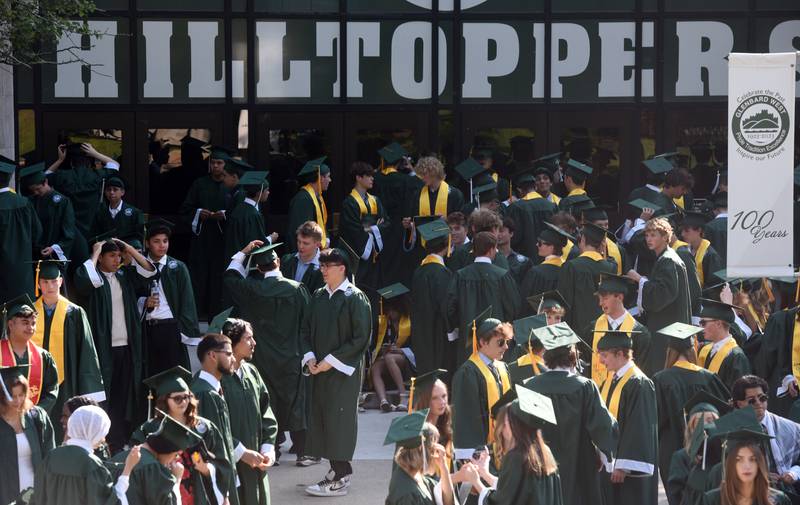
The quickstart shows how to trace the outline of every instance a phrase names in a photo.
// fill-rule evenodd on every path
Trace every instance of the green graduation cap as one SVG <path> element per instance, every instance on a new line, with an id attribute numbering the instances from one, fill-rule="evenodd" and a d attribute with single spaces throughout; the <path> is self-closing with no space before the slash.
<path id="1" fill-rule="evenodd" d="M 664 174 L 670 171 L 674 168 L 671 162 L 662 156 L 658 156 L 648 160 L 644 160 L 642 163 L 649 172 L 654 175 Z"/>
<path id="2" fill-rule="evenodd" d="M 41 184 L 46 180 L 45 171 L 45 165 L 43 161 L 24 168 L 19 173 L 21 185 L 28 186 L 37 184 Z"/>
<path id="3" fill-rule="evenodd" d="M 703 228 L 707 222 L 708 222 L 712 219 L 705 213 L 690 211 L 684 212 L 684 216 L 680 226 L 685 226 L 697 228 Z"/>
<path id="4" fill-rule="evenodd" d="M 519 385 L 517 384 L 514 388 L 517 394 L 517 399 L 511 402 L 508 410 L 512 413 L 527 425 L 532 428 L 541 428 L 546 424 L 557 425 L 556 417 L 551 399 L 546 396 Z"/>
<path id="5" fill-rule="evenodd" d="M 414 224 L 415 228 L 418 228 L 425 224 L 433 222 L 438 220 L 443 219 L 443 216 L 434 215 L 428 216 L 424 216 L 419 215 L 411 217 Z"/>
<path id="6" fill-rule="evenodd" d="M 393 142 L 383 147 L 377 151 L 380 157 L 387 163 L 391 164 L 395 164 L 401 159 L 408 154 L 406 150 L 397 142 Z"/>
<path id="7" fill-rule="evenodd" d="M 474 320 L 470 324 L 473 328 L 474 335 L 479 338 L 487 335 L 499 326 L 503 322 L 498 319 L 491 317 L 492 313 L 492 306 L 489 306 L 476 316 Z"/>
<path id="8" fill-rule="evenodd" d="M 690 348 L 693 344 L 692 336 L 702 332 L 704 328 L 679 322 L 675 322 L 657 331 L 656 332 L 668 337 L 667 346 L 680 351 Z"/>
<path id="9" fill-rule="evenodd" d="M 539 339 L 546 350 L 551 350 L 583 342 L 565 321 L 557 324 L 546 326 L 533 330 L 533 336 Z"/>
<path id="10" fill-rule="evenodd" d="M 680 152 L 676 151 L 670 151 L 672 152 L 667 152 L 654 155 L 652 159 L 663 159 L 669 162 L 673 168 L 676 167 L 681 156 L 682 156 Z"/>
<path id="11" fill-rule="evenodd" d="M 720 320 L 732 325 L 735 321 L 735 316 L 734 309 L 743 310 L 739 307 L 727 304 L 720 301 L 704 298 L 700 298 L 701 307 L 699 317 L 703 319 Z"/>
<path id="12" fill-rule="evenodd" d="M 4 317 L 3 322 L 3 329 L 5 329 L 5 321 L 16 316 L 17 315 L 27 309 L 31 311 L 36 312 L 34 308 L 34 303 L 26 292 L 6 302 L 0 307 L 0 311 L 2 311 Z"/>
<path id="13" fill-rule="evenodd" d="M 547 318 L 545 314 L 537 314 L 539 315 L 530 316 L 513 321 L 514 340 L 525 349 L 526 349 L 531 339 L 534 330 L 543 327 L 547 325 Z"/>
<path id="14" fill-rule="evenodd" d="M 155 391 L 156 397 L 161 397 L 173 393 L 186 392 L 190 391 L 190 384 L 192 380 L 192 373 L 181 366 L 177 366 L 143 380 L 143 383 L 151 389 Z"/>
<path id="15" fill-rule="evenodd" d="M 165 454 L 182 451 L 200 444 L 203 442 L 202 437 L 193 430 L 177 421 L 165 413 L 161 412 L 163 418 L 157 431 L 147 436 L 146 441 L 148 445 L 158 454 Z"/>
<path id="16" fill-rule="evenodd" d="M 558 290 L 549 291 L 534 295 L 526 299 L 530 305 L 537 313 L 541 313 L 544 309 L 558 308 L 562 308 L 566 310 L 570 308 L 568 304 Z"/>
<path id="17" fill-rule="evenodd" d="M 235 150 L 224 146 L 214 145 L 210 147 L 210 158 L 213 159 L 222 160 L 226 161 L 231 160 L 235 153 Z"/>
<path id="18" fill-rule="evenodd" d="M 486 184 L 479 186 L 473 187 L 472 191 L 472 195 L 477 198 L 481 201 L 490 201 L 498 198 L 497 191 L 497 184 L 493 181 Z"/>
<path id="19" fill-rule="evenodd" d="M 360 257 L 350 245 L 343 237 L 339 237 L 338 242 L 338 246 L 337 248 L 345 261 L 346 266 L 348 267 L 348 271 L 354 274 L 356 269 L 357 269 Z"/>
<path id="20" fill-rule="evenodd" d="M 584 235 L 588 238 L 594 241 L 601 241 L 611 234 L 606 229 L 589 222 L 583 224 L 581 232 Z"/>
<path id="21" fill-rule="evenodd" d="M 428 396 L 436 382 L 447 374 L 447 370 L 443 369 L 435 369 L 419 376 L 413 378 L 409 383 L 409 394 L 410 408 L 413 410 L 418 410 L 419 400 L 422 396 Z"/>
<path id="22" fill-rule="evenodd" d="M 711 412 L 715 413 L 719 416 L 725 415 L 732 410 L 731 406 L 724 400 L 717 397 L 702 389 L 698 391 L 684 404 L 683 408 L 687 418 L 690 418 L 699 412 Z"/>
<path id="23" fill-rule="evenodd" d="M 592 167 L 583 163 L 577 161 L 573 159 L 569 159 L 566 164 L 566 168 L 565 173 L 571 176 L 573 175 L 578 176 L 585 178 L 591 175 L 593 171 Z"/>
<path id="24" fill-rule="evenodd" d="M 252 251 L 248 257 L 247 268 L 248 272 L 252 268 L 251 265 L 268 265 L 274 262 L 278 259 L 275 249 L 283 244 L 282 242 L 271 244 L 266 244 Z"/>
<path id="25" fill-rule="evenodd" d="M 455 166 L 455 170 L 465 181 L 469 181 L 479 174 L 483 173 L 486 169 L 472 157 L 468 157 Z"/>
<path id="26" fill-rule="evenodd" d="M 764 432 L 753 407 L 748 405 L 744 408 L 732 410 L 715 421 L 715 428 L 711 433 L 711 438 L 724 437 L 722 438 L 740 440 L 744 439 L 767 440 L 773 438 Z"/>
<path id="27" fill-rule="evenodd" d="M 16 169 L 16 165 L 5 161 L 0 161 L 0 173 L 4 173 L 10 175 L 14 174 L 14 173 Z"/>
<path id="28" fill-rule="evenodd" d="M 540 233 L 538 239 L 549 244 L 564 247 L 570 240 L 574 242 L 577 240 L 574 237 L 555 225 L 545 221 L 546 226 Z"/>
<path id="29" fill-rule="evenodd" d="M 126 185 L 121 177 L 116 175 L 105 178 L 105 187 L 114 187 L 122 189 L 126 189 Z"/>
<path id="30" fill-rule="evenodd" d="M 410 448 L 419 447 L 423 441 L 423 429 L 430 409 L 424 409 L 393 419 L 385 438 L 383 445 L 388 445 L 393 443 L 401 447 Z"/>
<path id="31" fill-rule="evenodd" d="M 590 222 L 603 221 L 607 221 L 609 218 L 605 208 L 597 206 L 586 209 L 583 210 L 583 217 L 584 221 Z"/>
<path id="32" fill-rule="evenodd" d="M 514 183 L 518 186 L 522 186 L 528 184 L 534 184 L 536 175 L 542 171 L 547 173 L 552 179 L 552 175 L 544 166 L 539 168 L 526 168 L 519 171 L 514 175 Z"/>
<path id="33" fill-rule="evenodd" d="M 696 425 L 691 435 L 690 442 L 688 449 L 688 454 L 691 460 L 693 461 L 702 448 L 703 454 L 702 468 L 705 469 L 705 456 L 707 448 L 707 444 L 709 439 L 709 432 L 715 428 L 715 423 L 711 422 L 706 422 L 705 419 L 700 419 Z"/>
<path id="34" fill-rule="evenodd" d="M 640 198 L 638 198 L 628 202 L 628 206 L 629 205 L 640 211 L 642 211 L 646 208 L 652 209 L 655 214 L 662 210 L 662 207 L 654 203 L 647 200 Z"/>
<path id="35" fill-rule="evenodd" d="M 401 283 L 396 283 L 391 285 L 381 288 L 377 290 L 378 294 L 384 299 L 389 300 L 394 298 L 405 294 L 410 292 L 408 288 Z"/>
<path id="36" fill-rule="evenodd" d="M 301 169 L 298 173 L 298 177 L 305 177 L 313 175 L 325 175 L 330 173 L 330 167 L 324 163 L 327 157 L 323 156 L 323 157 L 312 160 L 307 162 Z"/>
<path id="37" fill-rule="evenodd" d="M 89 240 L 90 243 L 94 243 L 111 240 L 111 239 L 115 238 L 117 233 L 117 228 L 112 229 L 95 236 Z"/>
<path id="38" fill-rule="evenodd" d="M 490 409 L 490 414 L 493 419 L 496 419 L 499 412 L 502 408 L 517 399 L 517 395 L 516 388 L 512 387 L 502 394 Z"/>
<path id="39" fill-rule="evenodd" d="M 62 276 L 62 270 L 70 260 L 59 260 L 49 259 L 47 260 L 39 260 L 35 262 L 38 273 L 38 279 L 53 280 Z"/>
<path id="40" fill-rule="evenodd" d="M 3 393 L 7 401 L 11 401 L 12 398 L 10 385 L 19 377 L 24 377 L 27 379 L 29 364 L 25 364 L 23 365 L 17 365 L 0 368 L 0 376 Z"/>
<path id="41" fill-rule="evenodd" d="M 629 292 L 630 288 L 634 287 L 636 284 L 633 280 L 627 277 L 614 274 L 601 274 L 597 289 L 597 293 L 620 293 L 626 296 Z"/>
<path id="42" fill-rule="evenodd" d="M 641 331 L 631 330 L 633 331 L 606 330 L 603 334 L 600 340 L 598 341 L 597 346 L 598 351 L 603 351 L 614 348 L 631 349 L 633 346 L 631 335 L 641 333 Z"/>
<path id="43" fill-rule="evenodd" d="M 269 185 L 267 179 L 268 171 L 259 171 L 251 170 L 246 172 L 240 177 L 239 182 L 239 186 L 257 186 L 268 187 Z"/>
<path id="44" fill-rule="evenodd" d="M 450 228 L 446 221 L 440 218 L 436 219 L 421 225 L 416 228 L 428 247 L 435 248 L 441 243 L 441 247 L 448 243 L 450 236 Z"/>
<path id="45" fill-rule="evenodd" d="M 232 312 L 234 307 L 229 307 L 215 316 L 210 323 L 208 327 L 208 333 L 221 333 L 224 325 L 227 320 Z"/>
<path id="46" fill-rule="evenodd" d="M 546 169 L 551 178 L 553 174 L 559 168 L 560 164 L 559 165 L 561 153 L 559 152 L 557 153 L 548 154 L 539 158 L 535 159 L 533 163 L 537 167 L 535 173 L 540 173 L 538 169 L 542 168 Z"/>

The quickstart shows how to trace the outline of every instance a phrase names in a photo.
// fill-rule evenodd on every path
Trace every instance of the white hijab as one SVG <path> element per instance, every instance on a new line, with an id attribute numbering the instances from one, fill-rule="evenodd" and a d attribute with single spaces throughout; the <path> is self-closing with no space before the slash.
<path id="1" fill-rule="evenodd" d="M 95 446 L 105 438 L 109 431 L 111 424 L 109 417 L 103 409 L 97 406 L 90 405 L 81 407 L 75 410 L 69 418 L 67 424 L 67 431 L 68 439 L 64 444 L 82 447 L 90 453 L 93 452 Z"/>

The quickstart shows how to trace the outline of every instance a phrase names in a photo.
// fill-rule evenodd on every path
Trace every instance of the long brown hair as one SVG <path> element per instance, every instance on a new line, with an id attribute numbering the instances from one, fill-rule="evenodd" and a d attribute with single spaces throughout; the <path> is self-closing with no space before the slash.
<path id="1" fill-rule="evenodd" d="M 400 447 L 397 451 L 394 458 L 397 465 L 412 477 L 416 476 L 417 473 L 422 472 L 426 465 L 431 466 L 431 457 L 433 450 L 433 445 L 438 443 L 438 432 L 433 424 L 426 422 L 423 429 L 423 433 L 424 439 L 422 444 L 414 448 Z"/>
<path id="2" fill-rule="evenodd" d="M 184 413 L 185 417 L 188 421 L 187 426 L 194 428 L 198 423 L 198 418 L 197 414 L 198 408 L 198 400 L 193 396 L 189 401 L 186 409 Z M 171 393 L 160 396 L 156 399 L 155 405 L 157 409 L 155 417 L 160 420 L 163 417 L 159 410 L 167 413 L 169 412 L 168 399 Z M 180 419 L 179 422 L 183 422 L 183 419 Z"/>
<path id="3" fill-rule="evenodd" d="M 29 385 L 27 380 L 28 379 L 21 375 L 5 384 L 9 394 L 13 396 L 13 389 L 19 386 L 22 386 L 26 397 L 25 403 L 24 403 L 21 415 L 23 415 L 29 411 L 33 407 L 33 403 L 28 396 L 29 390 Z M 0 413 L 7 413 L 5 412 L 12 407 L 6 399 L 4 394 L 0 393 Z"/>
<path id="4" fill-rule="evenodd" d="M 527 472 L 540 476 L 550 475 L 557 471 L 557 463 L 549 448 L 543 440 L 540 429 L 532 429 L 521 421 L 506 405 L 499 411 L 496 421 L 496 440 L 503 440 L 502 433 L 502 427 L 507 419 L 515 445 L 514 449 L 519 450 L 523 456 L 523 466 Z M 503 455 L 509 453 L 509 448 L 505 447 L 505 443 L 501 443 L 499 448 L 494 448 Z"/>
<path id="5" fill-rule="evenodd" d="M 453 432 L 452 427 L 452 417 L 451 408 L 448 402 L 442 415 L 438 417 L 435 425 L 439 433 L 439 443 L 449 450 L 452 439 Z M 424 388 L 425 391 L 415 392 L 415 398 L 418 410 L 423 410 L 430 407 L 433 388 Z M 442 380 L 438 380 L 433 384 L 441 383 L 447 392 L 447 386 Z"/>
<path id="6" fill-rule="evenodd" d="M 695 348 L 691 347 L 682 351 L 679 351 L 671 347 L 667 347 L 666 357 L 665 364 L 665 369 L 671 367 L 682 357 L 686 358 L 686 361 L 696 365 L 697 363 L 697 356 Z"/>
<path id="7" fill-rule="evenodd" d="M 695 413 L 689 418 L 684 431 L 684 448 L 688 454 L 691 444 L 692 435 L 694 431 L 701 419 L 703 419 L 706 414 L 711 414 L 715 420 L 719 418 L 719 415 L 709 411 L 701 411 Z"/>
<path id="8" fill-rule="evenodd" d="M 724 461 L 724 477 L 720 485 L 721 505 L 737 505 L 740 495 L 741 483 L 736 468 L 737 459 L 741 448 L 749 448 L 756 457 L 758 471 L 754 481 L 753 505 L 773 505 L 769 495 L 770 488 L 769 486 L 768 469 L 764 452 L 757 442 L 750 440 L 745 440 L 731 444 Z"/>

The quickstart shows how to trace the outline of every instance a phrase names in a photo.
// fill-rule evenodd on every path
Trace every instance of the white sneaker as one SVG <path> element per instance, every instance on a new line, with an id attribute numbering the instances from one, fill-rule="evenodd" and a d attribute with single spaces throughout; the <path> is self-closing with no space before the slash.
<path id="1" fill-rule="evenodd" d="M 305 490 L 308 495 L 323 497 L 342 496 L 346 496 L 350 485 L 350 477 L 346 476 L 338 480 L 333 480 L 334 474 L 331 470 L 326 475 L 324 479 L 316 484 L 308 486 Z"/>

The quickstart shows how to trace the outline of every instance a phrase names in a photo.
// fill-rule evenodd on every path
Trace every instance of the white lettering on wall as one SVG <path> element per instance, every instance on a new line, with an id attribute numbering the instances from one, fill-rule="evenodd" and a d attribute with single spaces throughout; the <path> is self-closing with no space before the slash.
<path id="1" fill-rule="evenodd" d="M 215 43 L 219 30 L 219 23 L 215 21 L 188 21 L 188 36 L 190 40 L 191 70 L 189 85 L 189 97 L 200 98 L 225 97 L 225 83 L 224 60 L 222 66 L 220 80 L 215 79 Z"/>
<path id="2" fill-rule="evenodd" d="M 74 33 L 64 33 L 57 44 L 57 52 L 56 78 L 53 95 L 57 98 L 118 98 L 118 86 L 115 76 L 115 37 L 117 33 L 117 21 L 106 21 L 92 20 L 87 23 L 90 30 L 104 33 L 104 35 L 92 39 L 90 48 L 85 50 L 80 47 L 81 36 Z M 92 66 L 88 88 L 88 95 L 84 90 L 84 84 L 82 80 L 82 70 L 85 61 Z M 79 58 L 84 61 L 70 61 Z M 65 50 L 71 48 L 71 53 Z"/>
<path id="3" fill-rule="evenodd" d="M 257 89 L 257 96 L 265 98 L 281 98 L 290 97 L 309 98 L 311 95 L 310 60 L 293 60 L 289 62 L 288 76 L 284 78 L 283 66 L 284 58 L 283 43 L 286 36 L 287 23 L 283 21 L 258 21 L 256 25 L 256 38 L 259 50 L 259 67 Z"/>
<path id="4" fill-rule="evenodd" d="M 332 96 L 336 98 L 340 97 L 340 62 L 339 39 L 339 22 L 318 22 L 316 25 L 316 57 L 336 57 L 336 80 L 332 87 Z"/>
<path id="5" fill-rule="evenodd" d="M 359 98 L 363 97 L 363 85 L 360 80 L 360 67 L 361 57 L 376 57 L 380 56 L 380 23 L 376 22 L 351 22 L 347 24 L 347 88 L 346 92 L 348 97 Z"/>
<path id="6" fill-rule="evenodd" d="M 563 98 L 563 87 L 560 81 L 560 77 L 567 77 L 579 75 L 588 67 L 590 56 L 590 43 L 588 34 L 583 26 L 573 23 L 553 23 L 552 27 L 551 48 L 551 97 L 556 98 Z M 559 47 L 562 41 L 566 44 L 566 54 L 564 59 L 559 59 Z"/>
<path id="7" fill-rule="evenodd" d="M 498 23 L 463 23 L 463 35 L 465 47 L 464 62 L 464 81 L 462 91 L 464 98 L 492 98 L 492 87 L 488 77 L 504 76 L 513 72 L 517 66 L 519 59 L 519 41 L 516 31 L 509 25 Z M 495 58 L 489 59 L 489 41 L 494 41 L 496 48 Z"/>
<path id="8" fill-rule="evenodd" d="M 143 84 L 143 98 L 159 98 L 164 97 L 169 98 L 174 96 L 173 85 L 170 79 L 170 72 L 164 70 L 170 68 L 171 64 L 170 57 L 170 39 L 173 32 L 171 21 L 142 21 L 142 34 L 144 38 L 146 79 Z"/>
<path id="9" fill-rule="evenodd" d="M 598 31 L 601 42 L 601 78 L 598 84 L 598 97 L 635 97 L 635 50 L 625 50 L 626 42 L 630 42 L 631 48 L 635 43 L 635 22 L 607 22 L 599 23 Z M 630 74 L 627 78 L 626 71 Z"/>
<path id="10" fill-rule="evenodd" d="M 544 49 L 545 31 L 544 23 L 533 23 L 534 53 L 534 74 L 532 80 L 532 98 L 544 98 L 544 85 L 545 53 Z"/>
<path id="11" fill-rule="evenodd" d="M 706 69 L 708 77 L 708 88 L 710 96 L 727 96 L 728 82 L 728 69 L 726 57 L 733 49 L 734 38 L 730 26 L 722 22 L 710 21 L 677 21 L 676 26 L 676 32 L 678 39 L 678 77 L 675 86 L 675 96 L 703 96 L 704 88 L 702 77 L 702 69 Z M 704 50 L 705 45 L 709 46 Z"/>
<path id="12" fill-rule="evenodd" d="M 408 22 L 399 25 L 393 34 L 391 48 L 391 74 L 392 86 L 398 95 L 408 99 L 431 99 L 432 59 L 432 24 L 428 22 Z M 437 87 L 439 95 L 443 92 L 446 81 L 447 44 L 443 30 L 439 27 L 438 50 L 438 63 L 439 71 Z M 421 80 L 416 81 L 414 76 L 415 62 L 415 46 L 421 40 L 423 61 Z"/>
<path id="13" fill-rule="evenodd" d="M 793 45 L 794 39 L 800 41 L 800 20 L 791 20 L 779 23 L 773 29 L 769 38 L 769 52 L 773 53 L 782 52 L 787 52 L 800 51 L 800 45 Z M 800 67 L 796 67 L 796 72 L 795 76 L 796 84 L 796 92 L 795 96 L 800 97 Z"/>
<path id="14" fill-rule="evenodd" d="M 654 82 L 654 69 L 645 69 L 643 68 L 641 72 L 641 93 L 643 97 L 653 97 L 655 93 Z M 654 22 L 643 22 L 642 27 L 642 47 L 653 48 L 654 46 Z"/>

